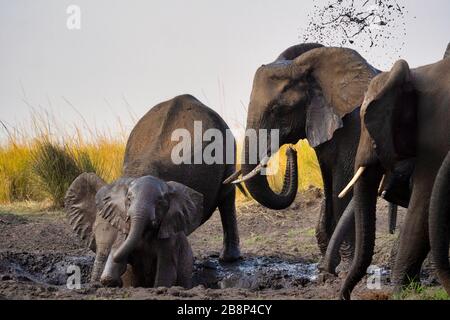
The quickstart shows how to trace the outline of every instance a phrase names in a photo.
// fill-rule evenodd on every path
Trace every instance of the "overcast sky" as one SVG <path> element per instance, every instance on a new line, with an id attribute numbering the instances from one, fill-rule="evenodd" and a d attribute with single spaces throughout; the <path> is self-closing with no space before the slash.
<path id="1" fill-rule="evenodd" d="M 180 94 L 190 93 L 221 114 L 232 128 L 245 123 L 245 109 L 248 103 L 254 72 L 261 64 L 271 62 L 284 49 L 299 42 L 307 21 L 306 16 L 313 6 L 313 1 L 300 1 L 184 0 L 156 1 L 120 0 L 39 0 L 0 0 L 0 120 L 13 127 L 27 122 L 30 116 L 30 105 L 50 112 L 67 125 L 82 123 L 78 111 L 92 127 L 116 129 L 119 117 L 127 130 L 131 129 L 130 111 L 140 118 L 151 106 Z M 406 21 L 406 36 L 398 40 L 406 44 L 400 51 L 401 56 L 414 66 L 432 63 L 440 59 L 450 39 L 450 1 L 446 0 L 398 0 L 406 5 L 409 12 Z M 378 68 L 389 68 L 397 57 L 375 58 L 390 48 L 374 48 L 368 55 L 368 61 Z M 81 30 L 69 30 L 66 25 L 68 15 L 65 10 L 73 3 L 81 8 Z"/>

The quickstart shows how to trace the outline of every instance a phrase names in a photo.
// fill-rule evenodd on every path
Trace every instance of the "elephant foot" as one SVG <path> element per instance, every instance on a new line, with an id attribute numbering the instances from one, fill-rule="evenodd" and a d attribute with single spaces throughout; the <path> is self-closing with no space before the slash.
<path id="1" fill-rule="evenodd" d="M 219 259 L 219 261 L 228 263 L 237 261 L 241 259 L 243 259 L 242 258 L 239 246 L 236 246 L 232 247 L 224 247 L 224 248 L 221 253 Z"/>
<path id="2" fill-rule="evenodd" d="M 100 281 L 103 286 L 108 287 L 122 287 L 122 281 L 119 277 L 119 279 L 112 278 L 114 277 L 104 276 L 106 277 L 102 277 Z"/>
<path id="3" fill-rule="evenodd" d="M 342 276 L 346 276 L 349 271 L 350 271 L 351 267 L 352 261 L 346 260 L 342 261 L 341 262 L 336 269 L 336 275 L 337 273 L 340 277 Z"/>
<path id="4" fill-rule="evenodd" d="M 325 271 L 322 271 L 318 276 L 317 280 L 318 280 L 319 283 L 326 283 L 332 281 L 336 279 L 336 275 L 333 274 Z"/>

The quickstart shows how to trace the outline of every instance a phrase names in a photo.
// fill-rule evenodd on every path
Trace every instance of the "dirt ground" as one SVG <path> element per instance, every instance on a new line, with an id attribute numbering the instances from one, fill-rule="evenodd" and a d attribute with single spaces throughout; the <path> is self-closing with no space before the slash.
<path id="1" fill-rule="evenodd" d="M 272 211 L 252 202 L 241 203 L 237 206 L 243 261 L 230 265 L 222 265 L 217 260 L 222 244 L 222 229 L 218 213 L 189 237 L 196 258 L 194 279 L 195 287 L 189 290 L 178 288 L 103 288 L 96 284 L 89 284 L 88 280 L 93 261 L 93 253 L 83 247 L 70 229 L 62 212 L 50 211 L 40 208 L 31 209 L 27 206 L 0 207 L 0 299 L 336 299 L 342 278 L 325 279 L 318 274 L 317 267 L 320 255 L 314 234 L 323 195 L 320 190 L 312 189 L 297 196 L 295 203 L 285 211 Z M 398 234 L 390 235 L 387 230 L 387 204 L 380 199 L 377 218 L 377 236 L 376 251 L 373 264 L 383 267 L 383 282 L 380 290 L 368 290 L 364 279 L 353 293 L 353 299 L 389 299 L 390 287 L 387 279 L 392 247 Z M 80 266 L 82 277 L 82 289 L 69 291 L 66 286 L 68 265 Z M 398 225 L 402 223 L 405 210 L 400 209 Z"/>

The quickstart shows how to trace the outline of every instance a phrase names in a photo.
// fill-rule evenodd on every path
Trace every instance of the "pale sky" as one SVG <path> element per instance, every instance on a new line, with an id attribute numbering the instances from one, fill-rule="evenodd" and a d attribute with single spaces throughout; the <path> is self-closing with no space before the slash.
<path id="1" fill-rule="evenodd" d="M 26 123 L 30 117 L 30 105 L 53 114 L 68 127 L 74 123 L 82 127 L 83 123 L 77 111 L 85 118 L 90 126 L 116 130 L 119 117 L 128 132 L 132 124 L 130 111 L 139 118 L 156 104 L 180 94 L 189 93 L 220 113 L 232 128 L 245 123 L 247 107 L 254 73 L 261 64 L 271 62 L 286 48 L 299 42 L 307 22 L 307 13 L 313 8 L 313 1 L 287 0 L 283 1 L 201 0 L 140 1 L 136 0 L 13 0 L 0 0 L 0 120 L 12 127 Z M 399 40 L 406 44 L 399 52 L 413 67 L 431 63 L 441 59 L 450 37 L 450 0 L 398 0 L 407 6 L 408 14 L 405 37 Z M 66 9 L 73 3 L 81 8 L 81 30 L 68 30 Z M 389 69 L 394 61 L 390 58 L 370 58 L 363 54 L 376 68 Z M 381 56 L 386 48 L 375 48 L 367 54 L 371 57 Z M 0 138 L 5 136 L 0 128 Z M 66 101 L 74 105 L 76 111 Z"/>

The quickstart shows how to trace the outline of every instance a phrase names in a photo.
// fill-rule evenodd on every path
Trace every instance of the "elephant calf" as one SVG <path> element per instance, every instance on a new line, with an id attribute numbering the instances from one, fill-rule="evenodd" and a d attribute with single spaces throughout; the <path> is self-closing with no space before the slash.
<path id="1" fill-rule="evenodd" d="M 227 139 L 234 152 L 235 148 L 234 138 L 229 133 L 229 128 L 218 114 L 190 95 L 181 95 L 153 107 L 141 118 L 133 129 L 127 142 L 121 178 L 108 185 L 94 174 L 84 174 L 77 178 L 68 191 L 66 201 L 66 209 L 71 225 L 78 234 L 97 253 L 92 274 L 92 280 L 97 281 L 101 278 L 106 285 L 119 285 L 121 281 L 120 277 L 129 262 L 131 266 L 134 284 L 141 285 L 184 283 L 182 274 L 189 273 L 190 248 L 180 232 L 187 236 L 208 220 L 217 208 L 219 212 L 223 228 L 223 249 L 220 255 L 222 261 L 231 262 L 240 258 L 239 238 L 236 218 L 234 186 L 223 185 L 221 181 L 234 172 L 235 164 L 205 162 L 197 164 L 195 160 L 198 154 L 203 154 L 209 144 L 197 144 L 203 149 L 184 153 L 189 159 L 181 164 L 172 159 L 173 150 L 181 143 L 172 139 L 174 133 L 180 130 L 192 137 L 200 133 L 202 137 L 212 130 L 220 132 Z M 223 148 L 222 153 L 216 152 L 216 156 L 226 159 L 230 157 L 231 148 Z M 187 270 L 178 270 L 176 266 L 185 266 Z M 178 256 L 173 250 L 177 250 L 185 255 Z M 165 248 L 159 255 L 157 248 Z"/>
<path id="2" fill-rule="evenodd" d="M 104 269 L 95 267 L 91 280 L 98 280 L 101 272 L 101 284 L 108 286 L 123 286 L 122 277 L 128 279 L 126 285 L 147 287 L 174 286 L 190 287 L 193 267 L 193 254 L 186 235 L 201 224 L 199 212 L 203 211 L 203 195 L 177 182 L 166 182 L 152 176 L 146 176 L 134 179 L 128 178 L 120 179 L 111 185 L 107 185 L 94 174 L 85 173 L 78 177 L 72 184 L 66 196 L 66 208 L 70 222 L 76 232 L 97 252 L 96 263 L 101 265 L 107 259 Z M 126 276 L 127 265 L 131 266 Z"/>

